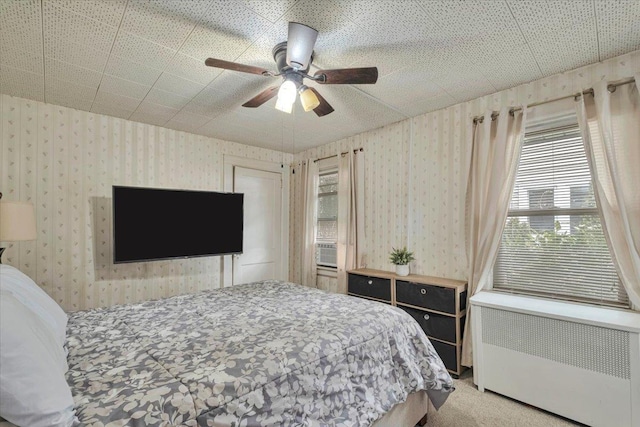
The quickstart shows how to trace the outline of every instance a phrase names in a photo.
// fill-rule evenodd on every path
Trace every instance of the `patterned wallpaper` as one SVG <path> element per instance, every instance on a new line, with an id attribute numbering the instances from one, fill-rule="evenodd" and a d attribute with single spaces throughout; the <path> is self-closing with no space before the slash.
<path id="1" fill-rule="evenodd" d="M 7 200 L 31 201 L 36 207 L 38 241 L 8 244 L 2 261 L 20 269 L 30 276 L 67 311 L 152 299 L 220 287 L 221 257 L 113 265 L 111 242 L 111 185 L 128 185 L 205 190 L 222 190 L 224 154 L 267 161 L 291 163 L 292 155 L 125 120 L 0 94 L 0 189 Z"/>
<path id="2" fill-rule="evenodd" d="M 416 260 L 411 266 L 414 273 L 460 279 L 467 279 L 467 263 L 464 242 L 464 226 L 465 197 L 470 149 L 468 137 L 472 129 L 471 118 L 489 110 L 499 110 L 502 105 L 512 106 L 537 102 L 575 93 L 590 87 L 599 80 L 613 81 L 630 77 L 640 70 L 640 50 L 605 61 L 522 85 L 400 122 L 297 154 L 294 159 L 316 158 L 334 154 L 340 149 L 364 147 L 366 153 L 365 222 L 367 248 L 366 267 L 392 271 L 387 255 L 393 246 L 407 246 L 415 252 Z M 299 266 L 299 251 L 291 251 L 290 271 L 293 278 Z M 318 283 L 319 287 L 329 290 L 335 289 L 335 279 L 322 278 Z M 292 213 L 291 221 L 300 221 L 299 217 Z M 292 223 L 294 229 L 300 223 Z M 292 185 L 296 185 L 294 175 Z"/>

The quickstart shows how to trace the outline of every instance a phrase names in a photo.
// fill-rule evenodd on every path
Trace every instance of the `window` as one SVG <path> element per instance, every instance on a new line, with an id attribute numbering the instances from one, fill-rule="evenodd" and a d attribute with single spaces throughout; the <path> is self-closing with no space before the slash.
<path id="1" fill-rule="evenodd" d="M 338 206 L 338 173 L 334 169 L 320 174 L 319 178 L 318 199 L 318 206 L 316 244 L 316 262 L 318 266 L 333 267 L 337 267 L 337 228 Z"/>
<path id="2" fill-rule="evenodd" d="M 577 124 L 567 127 L 527 133 L 525 137 L 507 220 L 494 270 L 494 289 L 610 305 L 629 306 L 629 301 L 613 264 L 604 235 L 594 195 L 590 172 L 579 130 Z"/>

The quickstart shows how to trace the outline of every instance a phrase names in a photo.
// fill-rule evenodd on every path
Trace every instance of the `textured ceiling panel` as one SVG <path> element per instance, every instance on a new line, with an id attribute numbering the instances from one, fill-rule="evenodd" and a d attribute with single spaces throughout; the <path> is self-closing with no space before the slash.
<path id="1" fill-rule="evenodd" d="M 122 106 L 110 104 L 105 105 L 94 102 L 91 108 L 91 112 L 105 115 L 127 119 L 128 119 L 134 111 L 122 107 Z"/>
<path id="2" fill-rule="evenodd" d="M 66 81 L 86 86 L 92 87 L 97 89 L 103 76 L 100 72 L 64 62 L 51 58 L 45 58 L 47 76 L 54 79 Z"/>
<path id="3" fill-rule="evenodd" d="M 141 100 L 136 98 L 132 98 L 124 95 L 111 93 L 106 91 L 101 88 L 97 93 L 94 101 L 94 105 L 98 104 L 102 106 L 118 107 L 133 112 L 138 106 L 141 102 Z"/>
<path id="4" fill-rule="evenodd" d="M 99 51 L 90 46 L 81 45 L 69 40 L 59 39 L 45 41 L 44 52 L 45 57 L 54 58 L 69 63 L 97 71 L 103 72 L 106 63 L 109 56 L 107 52 Z"/>
<path id="5" fill-rule="evenodd" d="M 63 40 L 73 40 L 78 43 L 90 46 L 96 50 L 108 53 L 112 45 L 118 30 L 116 26 L 111 26 L 75 13 L 60 7 L 53 1 L 50 0 L 43 3 L 44 30 L 44 36 L 45 44 Z"/>
<path id="6" fill-rule="evenodd" d="M 55 4 L 65 8 L 74 12 L 115 27 L 119 26 L 124 13 L 127 0 L 55 0 Z M 50 2 L 53 0 L 46 0 L 45 1 Z"/>
<path id="7" fill-rule="evenodd" d="M 153 88 L 147 95 L 145 99 L 151 102 L 173 108 L 177 109 L 181 109 L 189 102 L 191 98 L 178 95 L 174 93 L 162 90 L 163 89 Z"/>
<path id="8" fill-rule="evenodd" d="M 298 151 L 544 77 L 621 54 L 640 49 L 640 0 L 173 0 L 0 0 L 0 92 L 53 103 L 267 148 Z M 282 77 L 270 78 L 204 66 L 205 59 L 211 57 L 260 67 L 277 72 L 271 51 L 278 42 L 286 41 L 289 21 L 299 22 L 319 29 L 311 74 L 320 69 L 377 66 L 379 78 L 375 85 L 321 85 L 307 79 L 305 83 L 317 89 L 336 111 L 319 119 L 313 112 L 305 113 L 297 101 L 292 115 L 275 110 L 275 97 L 258 108 L 245 108 L 241 105 L 269 87 L 281 84 Z"/>
<path id="9" fill-rule="evenodd" d="M 208 8 L 211 3 L 200 0 L 155 2 L 150 2 L 146 0 L 130 0 L 127 6 L 127 11 L 120 29 L 175 50 L 179 48 L 193 29 L 200 18 Z"/>
<path id="10" fill-rule="evenodd" d="M 597 32 L 593 2 L 589 1 L 533 0 L 508 0 L 508 4 L 544 76 L 587 65 L 599 61 L 597 38 Z"/>
<path id="11" fill-rule="evenodd" d="M 42 52 L 38 53 L 24 50 L 20 47 L 16 47 L 11 45 L 5 45 L 0 42 L 0 64 L 24 70 L 33 73 L 40 74 L 44 74 L 44 65 Z"/>
<path id="12" fill-rule="evenodd" d="M 155 69 L 144 65 L 142 65 L 130 60 L 118 57 L 112 54 L 110 56 L 104 72 L 122 79 L 133 81 L 143 85 L 150 86 L 154 84 L 162 72 L 162 70 Z"/>
<path id="13" fill-rule="evenodd" d="M 100 89 L 112 93 L 139 99 L 143 99 L 151 88 L 150 86 L 142 85 L 138 83 L 105 74 L 100 85 Z"/>
<path id="14" fill-rule="evenodd" d="M 14 68 L 8 67 L 0 64 L 0 92 L 11 95 L 40 101 L 44 101 L 44 79 L 42 75 L 28 72 Z"/>
<path id="15" fill-rule="evenodd" d="M 191 98 L 197 95 L 205 86 L 168 73 L 163 73 L 155 84 L 155 87 L 167 91 L 183 95 Z"/>
<path id="16" fill-rule="evenodd" d="M 597 22 L 599 49 L 601 60 L 623 54 L 627 52 L 640 49 L 640 0 L 620 0 L 616 1 L 606 0 L 595 0 L 595 10 Z"/>
<path id="17" fill-rule="evenodd" d="M 280 1 L 266 0 L 243 0 L 243 4 L 254 12 L 271 22 L 275 22 L 289 9 L 296 3 L 296 0 L 284 0 Z"/>
<path id="18" fill-rule="evenodd" d="M 172 60 L 167 67 L 165 71 L 176 76 L 195 82 L 202 85 L 207 85 L 222 72 L 222 70 L 215 68 L 203 66 L 204 60 L 197 59 L 178 53 Z"/>
<path id="19" fill-rule="evenodd" d="M 39 0 L 2 0 L 0 3 L 0 46 L 6 49 L 11 47 L 16 48 L 18 52 L 22 50 L 41 53 L 42 49 L 42 24 L 41 5 Z"/>
<path id="20" fill-rule="evenodd" d="M 151 68 L 164 69 L 173 57 L 176 51 L 128 33 L 119 31 L 111 53 L 116 56 L 133 61 Z"/>

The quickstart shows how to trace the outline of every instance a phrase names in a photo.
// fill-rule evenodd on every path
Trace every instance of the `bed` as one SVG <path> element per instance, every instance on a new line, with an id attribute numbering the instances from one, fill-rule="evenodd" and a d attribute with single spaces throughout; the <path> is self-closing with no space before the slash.
<path id="1" fill-rule="evenodd" d="M 408 421 L 408 414 L 425 409 L 428 397 L 434 407 L 439 408 L 454 389 L 451 377 L 418 324 L 402 310 L 382 304 L 278 281 L 264 281 L 244 285 L 142 303 L 73 313 L 69 315 L 66 332 L 67 362 L 66 380 L 74 400 L 76 422 L 88 426 L 145 425 L 207 426 L 305 426 L 402 425 L 391 414 Z"/>

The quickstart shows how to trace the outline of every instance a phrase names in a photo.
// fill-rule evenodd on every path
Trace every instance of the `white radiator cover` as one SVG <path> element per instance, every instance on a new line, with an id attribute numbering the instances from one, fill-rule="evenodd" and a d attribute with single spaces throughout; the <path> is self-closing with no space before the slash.
<path id="1" fill-rule="evenodd" d="M 487 389 L 591 426 L 640 427 L 640 313 L 628 311 L 493 292 L 481 292 L 471 298 L 473 343 L 474 381 L 480 391 Z"/>

